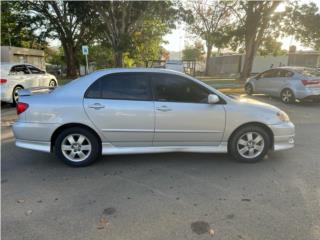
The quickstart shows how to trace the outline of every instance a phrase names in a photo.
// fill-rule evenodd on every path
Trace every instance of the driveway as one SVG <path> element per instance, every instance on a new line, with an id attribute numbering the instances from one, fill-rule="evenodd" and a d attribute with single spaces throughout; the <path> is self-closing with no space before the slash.
<path id="1" fill-rule="evenodd" d="M 15 110 L 3 105 L 2 112 L 2 145 L 2 177 L 1 181 L 2 193 L 2 239 L 70 239 L 138 239 L 222 239 L 239 240 L 274 239 L 320 240 L 320 104 L 304 104 L 284 105 L 280 101 L 263 96 L 255 96 L 256 99 L 276 105 L 286 111 L 296 125 L 296 148 L 281 152 L 271 152 L 264 161 L 256 164 L 241 164 L 234 161 L 226 154 L 195 154 L 185 153 L 109 156 L 86 168 L 70 168 L 55 159 L 53 155 L 15 148 L 10 125 L 15 118 Z"/>

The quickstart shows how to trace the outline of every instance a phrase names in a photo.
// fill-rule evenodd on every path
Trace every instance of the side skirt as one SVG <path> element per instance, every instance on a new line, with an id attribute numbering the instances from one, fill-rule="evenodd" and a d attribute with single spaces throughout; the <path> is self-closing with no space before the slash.
<path id="1" fill-rule="evenodd" d="M 144 147 L 116 147 L 109 143 L 103 143 L 102 146 L 102 155 L 128 154 L 137 154 L 158 153 L 179 152 L 185 152 L 206 153 L 226 153 L 228 152 L 227 148 L 227 144 L 228 143 L 224 142 L 217 146 L 168 146 L 164 147 L 162 146 L 156 147 L 158 146 Z"/>

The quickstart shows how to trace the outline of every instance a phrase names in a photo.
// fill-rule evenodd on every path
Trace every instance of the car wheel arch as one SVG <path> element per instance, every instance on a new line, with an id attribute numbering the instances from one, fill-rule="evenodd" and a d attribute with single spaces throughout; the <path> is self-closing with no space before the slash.
<path id="1" fill-rule="evenodd" d="M 100 142 L 100 147 L 102 147 L 102 140 L 98 133 L 92 128 L 84 124 L 80 123 L 68 123 L 60 126 L 56 129 L 55 130 L 51 136 L 50 143 L 51 141 L 51 149 L 50 147 L 51 152 L 52 152 L 55 146 L 55 144 L 56 140 L 60 133 L 61 133 L 66 129 L 73 127 L 78 127 L 83 128 L 88 130 L 93 134 L 95 135 L 98 140 L 99 144 Z"/>
<path id="2" fill-rule="evenodd" d="M 228 139 L 228 153 L 230 149 L 230 144 L 231 140 L 237 132 L 238 131 L 243 128 L 245 127 L 252 126 L 258 126 L 266 130 L 267 133 L 270 138 L 270 148 L 273 148 L 274 142 L 274 135 L 270 127 L 269 128 L 266 124 L 259 122 L 248 122 L 239 126 L 235 129 L 232 132 Z"/>

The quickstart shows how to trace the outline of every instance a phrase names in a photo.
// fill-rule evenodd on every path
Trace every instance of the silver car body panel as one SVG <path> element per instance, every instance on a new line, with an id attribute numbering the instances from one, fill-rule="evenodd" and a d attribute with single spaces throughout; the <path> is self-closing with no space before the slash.
<path id="1" fill-rule="evenodd" d="M 304 67 L 293 67 L 287 66 L 289 67 L 282 67 L 271 69 L 269 70 L 285 70 L 289 71 L 293 73 L 293 75 L 289 77 L 279 77 L 261 78 L 257 79 L 256 76 L 250 78 L 245 82 L 251 84 L 255 93 L 262 93 L 270 95 L 276 97 L 280 97 L 282 90 L 287 88 L 291 90 L 294 94 L 297 99 L 303 99 L 309 97 L 315 96 L 320 98 L 320 84 L 316 85 L 305 86 L 302 84 L 302 80 L 311 80 L 315 79 L 319 80 L 320 77 L 312 77 L 303 75 L 300 71 Z"/>
<path id="2" fill-rule="evenodd" d="M 294 127 L 292 123 L 281 122 L 276 115 L 280 110 L 270 105 L 247 99 L 232 99 L 200 81 L 189 76 L 174 71 L 159 69 L 120 69 L 100 70 L 75 80 L 64 86 L 60 87 L 49 93 L 30 96 L 21 96 L 20 101 L 29 104 L 29 109 L 20 115 L 13 127 L 13 131 L 16 138 L 16 146 L 46 152 L 52 151 L 52 144 L 51 140 L 54 132 L 68 124 L 79 124 L 91 128 L 100 137 L 102 144 L 102 154 L 118 154 L 164 152 L 182 151 L 187 152 L 228 152 L 228 139 L 236 129 L 245 124 L 256 123 L 262 124 L 269 128 L 274 136 L 274 151 L 293 147 Z M 179 75 L 196 82 L 222 98 L 226 104 L 201 104 L 148 101 L 136 101 L 99 99 L 99 104 L 103 104 L 103 108 L 90 108 L 97 100 L 84 98 L 85 91 L 95 81 L 103 75 L 121 72 L 137 72 L 166 73 Z M 164 107 L 170 109 L 170 111 L 157 110 Z"/>

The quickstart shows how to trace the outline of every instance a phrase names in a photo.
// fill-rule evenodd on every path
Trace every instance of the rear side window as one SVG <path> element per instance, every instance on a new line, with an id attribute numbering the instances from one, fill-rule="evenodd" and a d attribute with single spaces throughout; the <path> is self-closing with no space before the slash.
<path id="1" fill-rule="evenodd" d="M 139 73 L 123 73 L 119 74 L 115 74 L 107 75 L 99 79 L 93 84 L 89 88 L 86 93 L 86 97 L 89 98 L 115 99 L 122 100 L 151 100 L 151 96 L 149 80 L 145 74 Z"/>
<path id="2" fill-rule="evenodd" d="M 190 80 L 183 77 L 177 75 L 167 74 L 153 74 L 153 89 L 156 101 L 180 102 L 197 103 L 207 103 L 208 99 L 209 91 L 203 87 L 196 83 Z"/>
<path id="3" fill-rule="evenodd" d="M 293 72 L 286 70 L 279 70 L 279 77 L 292 77 L 293 76 Z"/>
<path id="4" fill-rule="evenodd" d="M 278 73 L 278 70 L 274 69 L 273 70 L 269 70 L 265 72 L 260 75 L 260 78 L 272 78 L 277 77 Z"/>
<path id="5" fill-rule="evenodd" d="M 24 65 L 19 65 L 12 67 L 10 71 L 10 74 L 28 74 L 30 73 L 26 66 Z"/>

